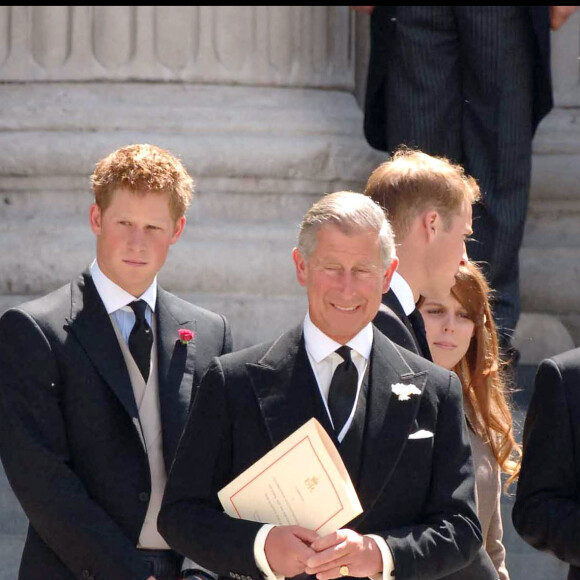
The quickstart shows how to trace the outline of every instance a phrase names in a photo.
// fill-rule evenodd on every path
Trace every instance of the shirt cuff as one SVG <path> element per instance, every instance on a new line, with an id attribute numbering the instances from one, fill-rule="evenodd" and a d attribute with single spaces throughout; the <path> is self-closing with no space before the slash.
<path id="1" fill-rule="evenodd" d="M 284 576 L 277 576 L 270 568 L 265 552 L 265 545 L 266 539 L 271 529 L 276 526 L 270 524 L 264 524 L 259 530 L 255 538 L 254 545 L 254 557 L 257 566 L 267 580 L 283 580 Z"/>
<path id="2" fill-rule="evenodd" d="M 383 564 L 383 570 L 381 575 L 381 573 L 371 576 L 372 580 L 393 580 L 394 576 L 392 574 L 394 570 L 394 562 L 392 553 L 386 541 L 382 537 L 372 534 L 367 534 L 367 537 L 374 539 L 381 553 Z"/>

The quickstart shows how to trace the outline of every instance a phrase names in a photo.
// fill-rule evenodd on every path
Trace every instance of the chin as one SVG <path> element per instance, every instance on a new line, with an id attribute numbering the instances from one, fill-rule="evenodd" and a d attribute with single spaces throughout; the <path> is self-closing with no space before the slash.
<path id="1" fill-rule="evenodd" d="M 430 348 L 434 363 L 448 370 L 452 370 L 456 365 L 460 360 L 451 359 L 447 356 L 438 356 L 437 347 L 430 347 Z"/>

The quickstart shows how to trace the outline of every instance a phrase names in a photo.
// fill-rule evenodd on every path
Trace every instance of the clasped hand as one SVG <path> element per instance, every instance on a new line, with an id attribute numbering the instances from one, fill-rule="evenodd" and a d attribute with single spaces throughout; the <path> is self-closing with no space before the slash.
<path id="1" fill-rule="evenodd" d="M 266 539 L 265 548 L 266 557 L 273 572 L 279 576 L 291 577 L 303 573 L 316 575 L 318 580 L 328 580 L 341 577 L 340 568 L 347 565 L 349 576 L 364 577 L 373 575 L 382 571 L 382 557 L 376 542 L 371 538 L 363 536 L 352 530 L 345 529 L 320 537 L 313 531 L 297 526 L 279 526 L 271 529 Z"/>

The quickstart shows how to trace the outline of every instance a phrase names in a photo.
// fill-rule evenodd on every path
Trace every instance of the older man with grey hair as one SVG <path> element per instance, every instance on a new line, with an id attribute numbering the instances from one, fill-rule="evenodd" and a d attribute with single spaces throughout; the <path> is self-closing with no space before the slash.
<path id="1" fill-rule="evenodd" d="M 308 311 L 303 322 L 274 341 L 214 359 L 201 384 L 169 478 L 158 525 L 170 545 L 221 576 L 243 580 L 313 575 L 322 580 L 347 576 L 425 580 L 445 577 L 466 565 L 481 545 L 481 532 L 475 511 L 474 484 L 469 443 L 463 413 L 461 389 L 457 376 L 397 346 L 371 325 L 397 264 L 392 231 L 382 209 L 369 198 L 359 193 L 339 192 L 322 197 L 305 215 L 293 255 L 298 282 L 307 289 Z M 348 470 L 365 511 L 345 528 L 320 538 L 314 531 L 298 526 L 271 526 L 224 515 L 216 492 L 314 416 L 331 436 Z M 413 396 L 399 396 L 403 385 Z"/>

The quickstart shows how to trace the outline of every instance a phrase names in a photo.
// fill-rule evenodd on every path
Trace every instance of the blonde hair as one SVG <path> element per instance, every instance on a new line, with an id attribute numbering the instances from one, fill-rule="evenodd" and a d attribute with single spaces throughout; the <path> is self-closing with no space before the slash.
<path id="1" fill-rule="evenodd" d="M 447 158 L 430 156 L 420 151 L 402 147 L 394 153 L 392 157 L 374 170 L 367 182 L 365 194 L 370 197 L 384 209 L 399 241 L 403 240 L 409 231 L 413 220 L 423 212 L 432 209 L 436 210 L 442 217 L 446 228 L 451 226 L 453 216 L 460 214 L 467 203 L 471 205 L 480 198 L 480 190 L 475 179 L 465 174 L 464 169 L 459 165 L 453 164 Z"/>
<path id="2" fill-rule="evenodd" d="M 193 191 L 193 180 L 179 160 L 169 152 L 156 146 L 148 144 L 135 144 L 118 149 L 97 163 L 96 168 L 91 178 L 93 191 L 95 196 L 95 202 L 104 212 L 110 204 L 114 193 L 119 188 L 127 189 L 139 196 L 151 193 L 167 194 L 171 214 L 175 221 L 185 214 L 191 202 Z"/>
<path id="3" fill-rule="evenodd" d="M 467 352 L 454 369 L 463 384 L 464 399 L 473 412 L 471 418 L 475 423 L 474 428 L 489 441 L 494 456 L 501 470 L 510 476 L 505 485 L 505 489 L 518 478 L 521 454 L 521 448 L 514 438 L 512 417 L 508 401 L 508 391 L 499 354 L 498 335 L 490 306 L 490 288 L 480 268 L 474 262 L 468 262 L 459 268 L 451 293 L 466 310 L 468 316 L 475 324 L 474 333 Z"/>

